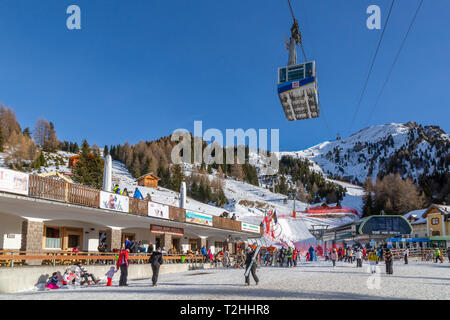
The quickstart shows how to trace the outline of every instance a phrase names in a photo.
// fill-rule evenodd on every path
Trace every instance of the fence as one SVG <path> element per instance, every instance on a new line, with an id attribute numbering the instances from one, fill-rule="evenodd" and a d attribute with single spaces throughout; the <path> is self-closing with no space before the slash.
<path id="1" fill-rule="evenodd" d="M 73 265 L 79 262 L 87 265 L 100 264 L 108 264 L 115 265 L 118 258 L 118 252 L 108 252 L 104 253 L 96 252 L 80 252 L 76 253 L 64 251 L 30 251 L 8 250 L 0 250 L 0 266 L 7 267 L 15 267 L 25 265 L 31 261 L 35 264 L 59 266 L 60 265 Z M 164 263 L 202 263 L 204 258 L 200 255 L 190 254 L 164 254 L 163 257 Z M 131 253 L 129 256 L 129 263 L 134 264 L 138 263 L 140 264 L 149 263 L 150 253 Z"/>

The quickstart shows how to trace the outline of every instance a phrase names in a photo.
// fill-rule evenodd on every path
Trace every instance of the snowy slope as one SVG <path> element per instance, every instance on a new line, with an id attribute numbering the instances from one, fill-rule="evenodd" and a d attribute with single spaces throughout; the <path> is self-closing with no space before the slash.
<path id="1" fill-rule="evenodd" d="M 438 154 L 444 158 L 448 152 L 447 148 L 450 136 L 437 127 L 422 127 L 414 123 L 400 124 L 392 123 L 388 124 L 368 127 L 344 139 L 324 142 L 305 150 L 294 152 L 279 152 L 278 157 L 291 156 L 295 158 L 308 159 L 313 162 L 313 169 L 328 175 L 341 176 L 352 180 L 355 178 L 362 183 L 369 175 L 373 180 L 384 167 L 388 159 L 403 149 L 408 151 L 411 159 L 418 159 L 422 161 L 409 161 L 403 160 L 403 171 L 414 178 L 425 172 L 425 167 L 429 167 L 428 172 L 449 170 L 449 168 L 437 167 L 435 163 L 439 160 Z"/>

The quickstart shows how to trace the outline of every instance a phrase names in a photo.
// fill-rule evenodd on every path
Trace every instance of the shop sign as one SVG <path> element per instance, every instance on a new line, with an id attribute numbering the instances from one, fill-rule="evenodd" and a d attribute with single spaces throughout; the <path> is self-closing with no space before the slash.
<path id="1" fill-rule="evenodd" d="M 244 231 L 252 232 L 256 233 L 260 233 L 260 226 L 247 223 L 242 222 L 241 225 L 241 230 Z"/>
<path id="2" fill-rule="evenodd" d="M 29 176 L 28 174 L 11 170 L 2 168 L 0 168 L 0 191 L 2 191 L 24 195 L 28 195 L 28 188 Z"/>
<path id="3" fill-rule="evenodd" d="M 164 226 L 155 225 L 151 225 L 151 227 L 150 228 L 152 233 L 162 234 L 166 234 L 178 236 L 183 236 L 184 234 L 184 230 L 181 228 L 170 227 Z"/>
<path id="4" fill-rule="evenodd" d="M 213 220 L 211 215 L 190 211 L 186 211 L 186 222 L 187 222 L 206 225 L 211 226 L 213 225 Z"/>

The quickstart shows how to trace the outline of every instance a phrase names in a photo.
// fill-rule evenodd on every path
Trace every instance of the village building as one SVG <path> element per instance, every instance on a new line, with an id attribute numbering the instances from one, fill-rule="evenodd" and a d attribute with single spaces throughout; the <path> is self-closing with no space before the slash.
<path id="1" fill-rule="evenodd" d="M 155 175 L 153 173 L 149 173 L 147 174 L 142 176 L 137 179 L 137 182 L 139 186 L 149 187 L 152 188 L 156 188 L 158 187 L 158 183 L 160 179 Z"/>

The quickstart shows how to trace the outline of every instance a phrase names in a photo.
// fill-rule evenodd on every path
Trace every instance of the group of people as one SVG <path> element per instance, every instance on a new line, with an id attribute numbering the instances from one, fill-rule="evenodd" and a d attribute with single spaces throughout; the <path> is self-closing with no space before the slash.
<path id="1" fill-rule="evenodd" d="M 263 262 L 265 266 L 274 265 L 281 267 L 296 267 L 300 256 L 300 251 L 296 248 L 293 249 L 290 247 L 287 248 L 283 247 L 278 250 L 271 251 L 269 250 L 265 250 L 263 258 Z"/>
<path id="2" fill-rule="evenodd" d="M 119 186 L 120 185 L 116 184 L 112 191 L 113 193 L 125 196 L 131 196 L 131 192 L 128 191 L 127 188 L 123 188 L 125 189 L 122 191 Z M 142 194 L 138 188 L 136 186 L 133 196 L 133 198 L 145 200 Z M 147 200 L 151 200 L 151 198 L 149 194 L 147 194 Z"/>
<path id="3" fill-rule="evenodd" d="M 69 288 L 69 284 L 75 286 L 78 282 L 80 286 L 86 285 L 97 284 L 100 282 L 100 279 L 96 278 L 94 274 L 88 272 L 85 266 L 82 265 L 80 261 L 73 266 L 68 268 L 67 268 L 63 274 L 60 272 L 53 272 L 45 285 L 45 288 L 50 289 Z"/>

